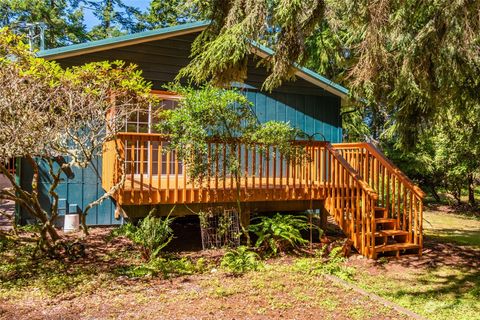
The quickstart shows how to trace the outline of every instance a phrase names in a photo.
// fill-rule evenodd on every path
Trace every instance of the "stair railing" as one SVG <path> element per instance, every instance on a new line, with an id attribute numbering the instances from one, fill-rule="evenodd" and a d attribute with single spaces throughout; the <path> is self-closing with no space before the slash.
<path id="1" fill-rule="evenodd" d="M 373 258 L 375 255 L 375 208 L 378 198 L 378 194 L 362 179 L 358 173 L 340 154 L 331 144 L 326 145 L 324 173 L 325 181 L 325 207 L 333 217 L 361 254 Z"/>
<path id="2" fill-rule="evenodd" d="M 387 218 L 391 218 L 396 219 L 398 228 L 408 232 L 408 242 L 423 247 L 422 225 L 423 213 L 423 200 L 425 193 L 417 186 L 379 150 L 373 145 L 369 143 L 342 143 L 332 145 L 342 156 L 378 194 L 378 205 L 387 209 Z"/>

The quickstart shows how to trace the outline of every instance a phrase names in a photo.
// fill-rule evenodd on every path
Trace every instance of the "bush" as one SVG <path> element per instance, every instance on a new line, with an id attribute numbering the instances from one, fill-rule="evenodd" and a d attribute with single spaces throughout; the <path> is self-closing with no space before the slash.
<path id="1" fill-rule="evenodd" d="M 301 230 L 308 230 L 309 226 L 306 216 L 282 215 L 278 213 L 272 217 L 260 217 L 260 223 L 250 225 L 249 230 L 256 234 L 258 237 L 255 246 L 273 254 L 274 255 L 292 248 L 297 248 L 300 246 L 305 245 L 308 241 L 304 239 L 301 234 Z"/>
<path id="2" fill-rule="evenodd" d="M 134 243 L 139 246 L 141 250 L 142 258 L 148 261 L 158 256 L 161 250 L 167 246 L 173 238 L 173 231 L 170 226 L 174 219 L 169 216 L 162 218 L 154 217 L 151 212 L 147 217 L 142 220 L 138 227 L 130 223 L 128 223 L 113 231 L 111 236 L 118 236 L 122 235 L 127 237 Z"/>
<path id="3" fill-rule="evenodd" d="M 326 258 L 324 256 L 327 246 L 325 246 L 319 251 L 318 251 L 314 258 L 303 258 L 296 261 L 295 266 L 295 270 L 302 272 L 315 275 L 324 274 L 334 275 L 345 280 L 349 280 L 353 277 L 355 269 L 353 267 L 349 267 L 345 265 L 346 259 L 342 255 L 342 248 L 341 246 L 333 248 Z"/>
<path id="4" fill-rule="evenodd" d="M 242 274 L 248 271 L 253 271 L 257 270 L 261 265 L 258 254 L 252 251 L 249 251 L 248 247 L 244 246 L 241 246 L 236 249 L 228 251 L 223 257 L 221 262 L 221 266 L 233 274 L 237 275 Z"/>
<path id="5" fill-rule="evenodd" d="M 148 262 L 138 265 L 133 265 L 119 268 L 118 273 L 130 277 L 144 277 L 148 276 L 152 277 L 160 275 L 164 278 L 168 278 L 204 272 L 206 270 L 205 261 L 200 258 L 195 264 L 192 260 L 185 258 L 178 259 L 166 258 L 151 258 Z"/>

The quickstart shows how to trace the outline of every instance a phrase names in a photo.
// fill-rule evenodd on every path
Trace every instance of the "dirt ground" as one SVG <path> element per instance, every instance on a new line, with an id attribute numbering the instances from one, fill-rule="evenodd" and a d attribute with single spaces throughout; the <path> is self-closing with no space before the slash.
<path id="1" fill-rule="evenodd" d="M 92 233 L 86 242 L 86 257 L 75 261 L 67 261 L 42 269 L 22 261 L 16 261 L 18 267 L 23 269 L 8 271 L 16 277 L 24 278 L 24 283 L 10 280 L 0 283 L 0 319 L 273 319 L 407 319 L 408 317 L 369 298 L 337 284 L 322 276 L 299 271 L 295 264 L 304 257 L 289 256 L 268 260 L 263 269 L 237 277 L 228 274 L 219 267 L 219 262 L 224 252 L 220 250 L 201 251 L 199 243 L 194 241 L 193 246 L 183 248 L 177 256 L 197 261 L 201 258 L 206 259 L 209 264 L 204 272 L 166 278 L 161 276 L 149 277 L 128 277 L 118 272 L 120 266 L 128 267 L 136 259 L 134 246 L 127 240 L 122 238 L 107 241 L 111 228 L 91 228 Z M 416 312 L 432 299 L 442 301 L 445 297 L 442 290 L 459 295 L 479 284 L 480 275 L 480 250 L 444 241 L 440 238 L 426 237 L 424 256 L 406 256 L 399 259 L 390 258 L 379 261 L 368 260 L 353 252 L 346 263 L 357 270 L 352 282 Z M 419 278 L 443 268 L 463 271 L 462 278 L 447 276 L 441 279 L 440 287 L 428 284 L 429 278 Z M 177 242 L 187 236 L 199 240 L 195 221 L 182 221 L 176 228 Z M 419 312 L 431 319 L 451 319 L 447 310 L 437 315 L 426 312 Z M 475 319 L 475 306 L 470 306 L 463 318 Z M 406 303 L 404 297 L 412 300 L 418 298 L 418 305 Z M 329 235 L 339 236 L 332 225 Z M 453 311 L 461 314 L 463 309 Z"/>

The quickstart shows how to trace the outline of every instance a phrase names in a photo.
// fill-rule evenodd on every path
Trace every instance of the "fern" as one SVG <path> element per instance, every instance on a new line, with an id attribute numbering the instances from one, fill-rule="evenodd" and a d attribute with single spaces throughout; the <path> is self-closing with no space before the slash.
<path id="1" fill-rule="evenodd" d="M 272 217 L 260 217 L 260 223 L 250 225 L 249 230 L 257 235 L 258 238 L 255 244 L 256 247 L 261 248 L 268 252 L 271 252 L 274 256 L 291 248 L 297 248 L 309 242 L 301 236 L 301 230 L 307 230 L 309 227 L 306 216 L 282 215 L 278 213 Z"/>
<path id="2" fill-rule="evenodd" d="M 142 258 L 148 261 L 158 256 L 161 250 L 165 248 L 170 243 L 173 238 L 173 232 L 171 225 L 174 219 L 169 216 L 165 218 L 160 218 L 153 216 L 153 210 L 149 215 L 142 220 L 138 227 L 130 223 L 126 224 L 112 232 L 112 236 L 117 236 L 122 235 L 127 237 L 134 243 L 140 247 Z"/>
<path id="3" fill-rule="evenodd" d="M 248 247 L 244 246 L 240 246 L 235 250 L 231 250 L 226 253 L 222 259 L 221 266 L 233 274 L 237 275 L 242 274 L 248 271 L 257 270 L 261 265 L 258 254 L 252 251 L 249 251 Z"/>

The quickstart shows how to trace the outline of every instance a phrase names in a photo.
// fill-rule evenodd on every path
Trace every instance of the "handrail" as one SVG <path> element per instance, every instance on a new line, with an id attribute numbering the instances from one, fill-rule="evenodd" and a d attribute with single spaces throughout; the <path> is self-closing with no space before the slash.
<path id="1" fill-rule="evenodd" d="M 335 149 L 332 144 L 328 143 L 327 142 L 326 147 L 333 155 L 342 165 L 349 173 L 360 185 L 366 192 L 376 200 L 378 200 L 378 193 L 367 183 L 363 180 L 363 179 L 353 167 L 339 154 L 338 150 Z"/>
<path id="2" fill-rule="evenodd" d="M 156 141 L 168 141 L 170 137 L 168 134 L 155 133 L 133 132 L 120 132 L 115 135 L 116 138 L 140 137 L 153 139 Z M 294 145 L 313 146 L 324 146 L 329 143 L 325 141 L 309 140 L 295 140 L 291 141 Z M 239 138 L 233 138 L 223 139 L 212 137 L 207 139 L 207 142 L 212 143 L 218 142 L 219 143 L 245 143 L 245 141 Z M 262 143 L 254 143 L 257 145 L 262 145 Z"/>
<path id="3" fill-rule="evenodd" d="M 359 142 L 357 143 L 337 143 L 333 144 L 333 148 L 366 148 L 370 153 L 374 154 L 379 161 L 381 161 L 382 165 L 388 168 L 418 196 L 423 199 L 426 195 L 424 191 L 420 188 L 410 179 L 392 162 L 376 147 L 372 144 L 367 142 Z"/>
<path id="4" fill-rule="evenodd" d="M 358 250 L 362 254 L 371 258 L 375 257 L 375 208 L 378 198 L 378 194 L 339 153 L 331 144 L 326 144 L 326 158 L 325 163 L 329 164 L 323 168 L 330 173 L 325 175 L 326 179 L 325 188 L 325 208 Z"/>
<path id="5" fill-rule="evenodd" d="M 423 215 L 423 200 L 425 193 L 418 187 L 395 166 L 391 161 L 387 159 L 383 153 L 370 143 L 341 143 L 332 145 L 357 171 L 364 180 L 372 186 L 379 196 L 377 205 L 384 210 L 382 218 L 395 219 L 395 228 L 402 230 L 407 232 L 407 239 L 409 243 L 422 247 L 423 243 L 422 229 Z"/>

